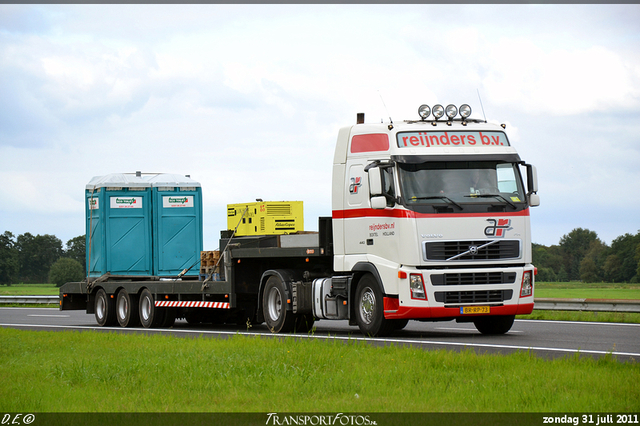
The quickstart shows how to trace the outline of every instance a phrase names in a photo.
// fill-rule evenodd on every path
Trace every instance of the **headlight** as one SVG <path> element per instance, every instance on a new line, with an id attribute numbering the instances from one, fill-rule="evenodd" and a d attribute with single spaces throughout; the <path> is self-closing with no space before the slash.
<path id="1" fill-rule="evenodd" d="M 521 294 L 519 295 L 522 297 L 532 296 L 533 292 L 533 287 L 532 272 L 530 271 L 525 271 L 523 275 L 521 290 Z"/>
<path id="2" fill-rule="evenodd" d="M 444 108 L 442 105 L 438 104 L 433 107 L 432 112 L 435 118 L 438 119 L 444 116 Z"/>
<path id="3" fill-rule="evenodd" d="M 456 106 L 452 104 L 449 104 L 446 108 L 445 110 L 446 114 L 449 119 L 453 119 L 457 114 L 458 110 Z"/>
<path id="4" fill-rule="evenodd" d="M 419 107 L 418 112 L 419 116 L 424 120 L 430 115 L 431 111 L 430 107 L 428 105 L 424 104 Z"/>
<path id="5" fill-rule="evenodd" d="M 424 287 L 423 278 L 421 274 L 410 274 L 410 281 L 411 297 L 414 299 L 421 299 L 425 300 L 427 299 Z"/>
<path id="6" fill-rule="evenodd" d="M 465 119 L 469 117 L 471 114 L 471 108 L 468 104 L 464 104 L 462 105 L 461 105 L 459 110 L 461 117 Z"/>

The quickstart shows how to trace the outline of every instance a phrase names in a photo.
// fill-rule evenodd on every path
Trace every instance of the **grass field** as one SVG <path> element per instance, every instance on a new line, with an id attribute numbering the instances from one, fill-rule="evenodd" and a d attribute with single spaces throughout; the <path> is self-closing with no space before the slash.
<path id="1" fill-rule="evenodd" d="M 598 360 L 575 357 L 547 361 L 525 352 L 509 355 L 480 355 L 473 352 L 430 351 L 396 346 L 378 347 L 359 342 L 337 342 L 266 338 L 236 335 L 228 339 L 182 338 L 169 336 L 90 332 L 40 332 L 0 329 L 0 374 L 3 384 L 0 388 L 0 412 L 397 412 L 612 412 L 637 413 L 640 409 L 640 363 L 622 363 L 609 356 Z"/>
<path id="2" fill-rule="evenodd" d="M 535 297 L 540 298 L 574 298 L 597 299 L 623 299 L 640 300 L 640 283 L 582 283 L 572 282 L 570 283 L 536 283 L 535 293 Z"/>
<path id="3" fill-rule="evenodd" d="M 0 285 L 0 295 L 6 295 L 4 296 L 15 295 L 59 295 L 59 288 L 52 284 L 14 284 L 9 286 L 4 285 Z"/>

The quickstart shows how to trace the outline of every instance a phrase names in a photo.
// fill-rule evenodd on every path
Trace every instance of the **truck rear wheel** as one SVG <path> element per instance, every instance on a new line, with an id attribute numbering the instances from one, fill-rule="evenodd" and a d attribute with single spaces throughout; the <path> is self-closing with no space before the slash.
<path id="1" fill-rule="evenodd" d="M 312 314 L 297 314 L 295 322 L 294 332 L 304 333 L 309 332 L 313 327 L 315 320 Z"/>
<path id="2" fill-rule="evenodd" d="M 514 322 L 515 316 L 511 315 L 512 316 L 496 316 L 482 317 L 474 320 L 474 324 L 478 331 L 483 334 L 490 335 L 506 334 L 511 328 Z"/>
<path id="3" fill-rule="evenodd" d="M 365 275 L 359 282 L 357 287 L 355 299 L 356 321 L 362 333 L 368 336 L 375 337 L 388 335 L 393 330 L 394 326 L 393 322 L 384 318 L 383 296 L 378 284 L 374 277 L 370 275 Z"/>
<path id="4" fill-rule="evenodd" d="M 134 327 L 139 325 L 139 320 L 138 301 L 136 296 L 130 294 L 125 290 L 123 289 L 118 292 L 116 299 L 116 315 L 119 325 L 123 327 Z"/>
<path id="5" fill-rule="evenodd" d="M 116 321 L 115 304 L 113 300 L 106 293 L 104 289 L 99 289 L 97 293 L 95 298 L 94 313 L 96 321 L 100 326 L 110 326 L 115 325 Z"/>
<path id="6" fill-rule="evenodd" d="M 284 284 L 278 276 L 270 276 L 266 282 L 263 294 L 263 310 L 265 322 L 267 326 L 273 333 L 286 332 L 293 330 L 295 323 L 295 316 L 291 311 L 287 311 L 286 307 L 287 295 Z"/>
<path id="7" fill-rule="evenodd" d="M 155 307 L 154 297 L 148 289 L 144 289 L 140 295 L 139 310 L 139 315 L 142 326 L 148 328 L 156 327 L 163 323 L 164 319 L 165 310 Z"/>

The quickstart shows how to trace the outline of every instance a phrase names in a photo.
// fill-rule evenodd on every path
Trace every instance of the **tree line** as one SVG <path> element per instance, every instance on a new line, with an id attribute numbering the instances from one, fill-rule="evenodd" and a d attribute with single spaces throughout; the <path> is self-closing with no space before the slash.
<path id="1" fill-rule="evenodd" d="M 82 280 L 85 276 L 86 264 L 85 253 L 86 247 L 84 234 L 69 240 L 64 247 L 62 241 L 53 235 L 48 234 L 35 236 L 30 233 L 25 233 L 17 236 L 6 230 L 0 237 L 0 284 L 9 285 L 19 283 L 54 283 L 61 286 L 65 282 Z"/>
<path id="2" fill-rule="evenodd" d="M 547 246 L 533 243 L 533 263 L 538 269 L 537 281 L 546 282 L 580 281 L 587 282 L 640 282 L 640 231 L 634 235 L 628 233 L 613 240 L 611 246 L 602 242 L 594 231 L 577 228 L 562 237 L 557 245 Z M 33 283 L 53 282 L 59 285 L 69 281 L 80 281 L 86 276 L 85 241 L 84 235 L 69 240 L 64 247 L 61 240 L 53 235 L 34 235 L 27 233 L 15 237 L 11 232 L 5 231 L 0 237 L 0 284 Z"/>
<path id="3" fill-rule="evenodd" d="M 533 243 L 533 263 L 538 269 L 537 281 L 548 282 L 578 281 L 589 282 L 640 282 L 640 231 L 634 235 L 628 233 L 614 239 L 610 246 L 602 242 L 594 231 L 580 228 L 576 228 L 561 238 L 558 245 L 546 246 Z"/>

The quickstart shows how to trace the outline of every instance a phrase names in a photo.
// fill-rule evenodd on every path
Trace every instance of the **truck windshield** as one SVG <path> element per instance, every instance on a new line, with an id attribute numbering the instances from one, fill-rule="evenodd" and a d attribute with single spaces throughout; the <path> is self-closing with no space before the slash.
<path id="1" fill-rule="evenodd" d="M 456 212 L 460 211 L 469 212 L 501 209 L 507 211 L 519 210 L 526 207 L 526 198 L 517 164 L 493 161 L 483 162 L 430 162 L 418 164 L 399 163 L 398 167 L 403 203 L 409 208 L 419 211 L 440 210 L 444 207 Z"/>

